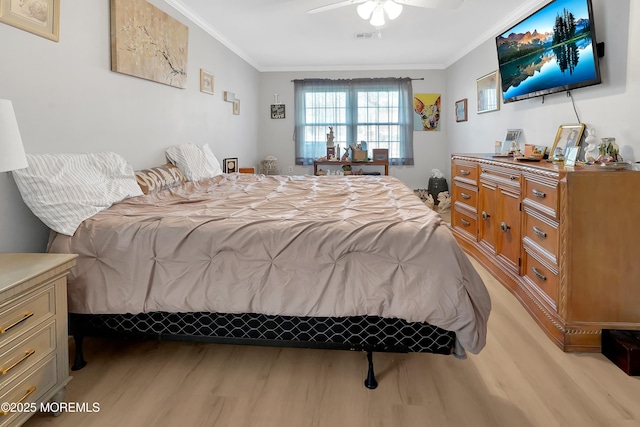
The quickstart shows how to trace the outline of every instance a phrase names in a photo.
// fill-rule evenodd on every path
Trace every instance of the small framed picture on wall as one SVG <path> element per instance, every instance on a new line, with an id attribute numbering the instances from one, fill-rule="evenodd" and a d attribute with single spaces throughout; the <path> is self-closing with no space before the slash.
<path id="1" fill-rule="evenodd" d="M 468 120 L 467 115 L 467 98 L 460 100 L 455 103 L 455 108 L 456 122 L 464 122 Z"/>

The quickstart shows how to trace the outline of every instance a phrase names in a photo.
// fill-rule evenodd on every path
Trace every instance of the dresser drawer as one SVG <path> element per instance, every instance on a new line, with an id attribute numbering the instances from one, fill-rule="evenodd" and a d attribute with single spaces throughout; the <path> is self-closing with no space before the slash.
<path id="1" fill-rule="evenodd" d="M 1 389 L 0 390 L 0 402 L 15 403 L 32 403 L 37 401 L 48 391 L 54 386 L 57 381 L 57 363 L 55 355 L 39 363 L 23 375 Z M 0 410 L 0 427 L 12 425 L 16 418 L 20 417 L 24 419 L 33 414 L 32 412 L 4 412 Z"/>
<path id="2" fill-rule="evenodd" d="M 456 230 L 466 235 L 470 238 L 475 241 L 477 240 L 477 215 L 466 211 L 462 209 L 456 205 L 452 211 L 452 220 L 451 224 Z"/>
<path id="3" fill-rule="evenodd" d="M 537 293 L 541 295 L 554 309 L 557 309 L 558 293 L 558 274 L 557 269 L 553 267 L 550 263 L 544 262 L 542 257 L 529 247 L 525 246 L 523 269 L 524 277 L 535 286 Z"/>
<path id="4" fill-rule="evenodd" d="M 478 176 L 477 165 L 469 162 L 454 161 L 452 165 L 452 177 L 462 179 L 460 180 L 466 181 L 473 184 L 477 184 Z"/>
<path id="5" fill-rule="evenodd" d="M 557 264 L 558 252 L 558 224 L 553 221 L 538 216 L 529 211 L 526 211 L 524 217 L 524 239 L 539 246 L 547 252 L 549 257 L 551 257 Z"/>
<path id="6" fill-rule="evenodd" d="M 477 210 L 478 200 L 478 190 L 474 187 L 453 181 L 452 188 L 452 194 L 453 200 L 457 203 L 461 203 L 465 205 L 471 209 L 475 211 Z"/>
<path id="7" fill-rule="evenodd" d="M 532 178 L 526 177 L 524 181 L 524 198 L 525 204 L 533 205 L 542 211 L 555 218 L 557 218 L 558 203 L 558 196 L 557 183 L 553 184 L 540 182 Z"/>
<path id="8" fill-rule="evenodd" d="M 488 179 L 494 181 L 508 182 L 510 185 L 520 187 L 522 178 L 520 171 L 500 167 L 483 165 L 481 168 L 480 179 Z"/>
<path id="9" fill-rule="evenodd" d="M 7 301 L 0 306 L 0 346 L 2 345 L 18 334 L 36 325 L 45 319 L 55 314 L 55 291 L 54 282 L 46 288 L 35 293 L 28 294 L 16 299 Z"/>
<path id="10" fill-rule="evenodd" d="M 51 321 L 42 327 L 28 334 L 20 340 L 12 341 L 10 344 L 0 348 L 0 386 L 5 384 L 32 366 L 38 361 L 55 350 L 56 346 L 56 338 L 55 321 Z"/>

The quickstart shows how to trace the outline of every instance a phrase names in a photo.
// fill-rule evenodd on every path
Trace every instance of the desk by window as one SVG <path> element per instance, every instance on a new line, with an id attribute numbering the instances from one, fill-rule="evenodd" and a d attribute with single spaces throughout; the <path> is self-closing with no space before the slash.
<path id="1" fill-rule="evenodd" d="M 384 175 L 388 175 L 388 169 L 389 165 L 388 160 L 361 161 L 347 161 L 315 160 L 314 163 L 314 175 L 317 175 L 318 167 L 320 165 L 332 165 L 336 166 L 351 165 L 353 169 L 357 168 L 361 166 L 368 166 L 375 165 L 384 167 Z"/>

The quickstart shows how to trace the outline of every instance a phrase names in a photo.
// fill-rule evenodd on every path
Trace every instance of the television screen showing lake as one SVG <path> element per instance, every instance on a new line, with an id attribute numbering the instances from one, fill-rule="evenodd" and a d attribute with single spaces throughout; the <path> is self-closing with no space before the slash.
<path id="1" fill-rule="evenodd" d="M 504 102 L 514 101 L 599 83 L 600 79 L 598 59 L 595 49 L 595 33 L 592 27 L 592 14 L 590 0 L 555 0 L 523 20 L 496 38 L 497 54 Z"/>
<path id="2" fill-rule="evenodd" d="M 595 67 L 593 50 L 591 38 L 585 38 L 571 46 L 567 45 L 559 55 L 555 53 L 553 49 L 547 49 L 541 53 L 533 54 L 523 58 L 515 60 L 501 67 L 502 87 L 503 94 L 505 99 L 517 97 L 526 94 L 558 87 L 569 86 L 581 82 L 595 79 L 597 75 Z"/>

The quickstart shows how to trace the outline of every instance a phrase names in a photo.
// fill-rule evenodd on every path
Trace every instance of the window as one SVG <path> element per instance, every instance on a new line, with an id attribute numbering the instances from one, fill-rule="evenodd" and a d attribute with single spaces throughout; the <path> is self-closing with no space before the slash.
<path id="1" fill-rule="evenodd" d="M 343 150 L 349 145 L 366 140 L 369 157 L 374 148 L 388 148 L 390 164 L 413 165 L 412 90 L 410 78 L 386 78 L 382 79 L 329 80 L 294 80 L 295 100 L 295 130 L 296 164 L 312 164 L 315 159 L 326 155 L 326 143 L 329 126 L 333 127 L 335 143 Z"/>

